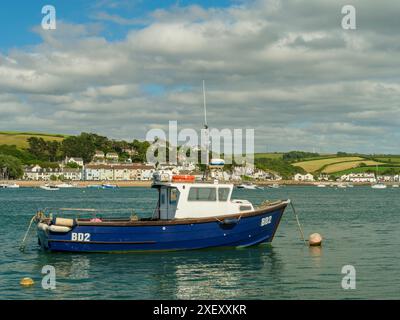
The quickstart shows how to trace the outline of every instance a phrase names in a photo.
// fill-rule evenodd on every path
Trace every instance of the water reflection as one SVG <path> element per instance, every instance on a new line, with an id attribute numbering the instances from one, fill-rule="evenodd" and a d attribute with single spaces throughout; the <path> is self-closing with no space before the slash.
<path id="1" fill-rule="evenodd" d="M 312 259 L 313 265 L 318 268 L 322 267 L 321 266 L 322 254 L 322 247 L 320 246 L 310 246 L 309 248 L 309 252 L 310 256 Z"/>

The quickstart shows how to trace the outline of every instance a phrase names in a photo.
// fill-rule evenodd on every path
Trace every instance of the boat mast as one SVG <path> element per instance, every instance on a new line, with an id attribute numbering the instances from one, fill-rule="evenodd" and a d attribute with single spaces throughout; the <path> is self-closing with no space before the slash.
<path id="1" fill-rule="evenodd" d="M 206 153 L 206 160 L 205 169 L 203 175 L 203 180 L 206 180 L 208 177 L 209 154 L 209 130 L 207 120 L 207 110 L 206 97 L 205 80 L 203 80 L 203 95 L 204 115 L 204 126 L 206 142 L 205 141 Z"/>

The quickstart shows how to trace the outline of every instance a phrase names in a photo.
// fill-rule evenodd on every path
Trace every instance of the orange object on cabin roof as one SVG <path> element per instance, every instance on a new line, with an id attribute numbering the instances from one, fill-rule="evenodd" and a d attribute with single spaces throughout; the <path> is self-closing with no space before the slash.
<path id="1" fill-rule="evenodd" d="M 176 175 L 172 176 L 172 181 L 175 182 L 194 182 L 195 180 L 195 176 L 191 175 Z"/>

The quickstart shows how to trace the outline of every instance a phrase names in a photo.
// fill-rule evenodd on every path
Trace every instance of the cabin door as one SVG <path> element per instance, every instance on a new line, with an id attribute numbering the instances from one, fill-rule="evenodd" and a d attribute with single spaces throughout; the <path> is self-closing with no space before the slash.
<path id="1" fill-rule="evenodd" d="M 174 219 L 176 210 L 177 202 L 177 190 L 173 188 L 161 188 L 160 193 L 160 219 L 165 220 Z"/>

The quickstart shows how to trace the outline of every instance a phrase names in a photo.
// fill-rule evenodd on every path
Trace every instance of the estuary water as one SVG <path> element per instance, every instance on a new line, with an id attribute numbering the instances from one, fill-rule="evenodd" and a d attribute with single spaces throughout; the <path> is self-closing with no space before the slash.
<path id="1" fill-rule="evenodd" d="M 214 249 L 182 252 L 126 254 L 96 254 L 46 253 L 39 250 L 35 233 L 31 234 L 25 252 L 21 253 L 18 248 L 32 216 L 39 208 L 62 207 L 113 209 L 122 208 L 136 208 L 137 215 L 150 216 L 157 199 L 156 191 L 148 188 L 124 188 L 113 190 L 72 189 L 49 192 L 40 189 L 24 188 L 16 190 L 0 189 L 1 254 L 0 259 L 0 299 L 332 299 L 400 299 L 400 189 L 375 190 L 368 187 L 357 187 L 345 189 L 323 188 L 300 186 L 288 186 L 277 189 L 253 190 L 235 190 L 234 199 L 248 199 L 257 205 L 266 199 L 292 199 L 298 213 L 306 235 L 315 232 L 321 233 L 324 238 L 323 246 L 319 248 L 310 248 L 302 243 L 293 213 L 287 208 L 273 243 L 245 249 Z M 55 290 L 45 290 L 41 288 L 42 268 L 46 265 L 55 266 L 57 283 Z M 347 290 L 342 289 L 342 268 L 346 265 L 353 265 L 356 271 L 356 288 Z M 32 277 L 35 281 L 34 287 L 24 288 L 18 284 L 22 277 Z M 122 213 L 113 213 L 118 217 Z"/>

